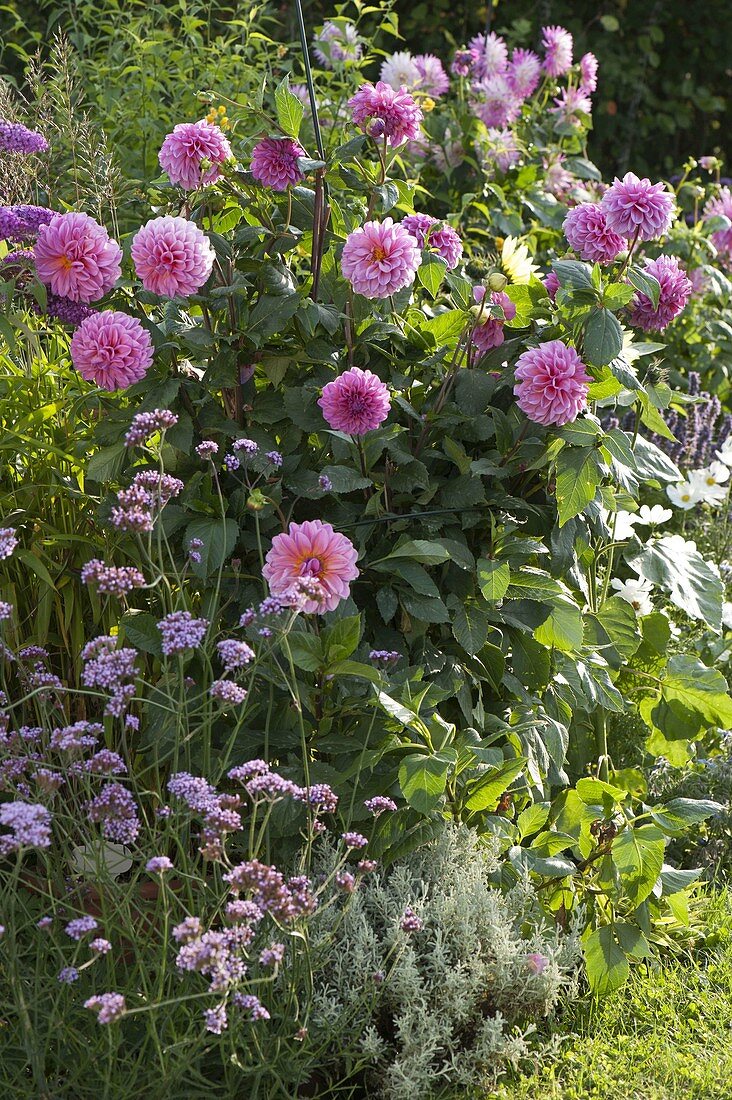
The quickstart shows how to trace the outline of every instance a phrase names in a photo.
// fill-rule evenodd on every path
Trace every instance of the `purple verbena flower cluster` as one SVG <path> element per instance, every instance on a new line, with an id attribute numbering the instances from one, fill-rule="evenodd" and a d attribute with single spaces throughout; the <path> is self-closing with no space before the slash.
<path id="1" fill-rule="evenodd" d="M 92 585 L 100 593 L 122 598 L 135 588 L 145 587 L 145 578 L 137 567 L 128 566 L 118 567 L 110 566 L 98 559 L 93 559 L 83 566 L 81 573 L 82 583 Z"/>
<path id="2" fill-rule="evenodd" d="M 123 844 L 132 844 L 139 834 L 140 823 L 136 801 L 130 791 L 118 783 L 106 783 L 99 794 L 86 805 L 87 815 L 90 821 L 101 824 L 104 836 L 109 840 Z"/>
<path id="3" fill-rule="evenodd" d="M 81 655 L 84 666 L 82 672 L 82 683 L 87 687 L 96 688 L 105 692 L 109 696 L 105 709 L 105 714 L 115 717 L 123 717 L 128 706 L 135 694 L 135 680 L 137 672 L 135 665 L 137 654 L 135 650 L 130 648 L 117 649 L 117 641 L 114 637 L 101 635 L 86 645 Z"/>
<path id="4" fill-rule="evenodd" d="M 150 437 L 157 433 L 165 431 L 175 426 L 178 421 L 178 416 L 169 410 L 157 409 L 151 412 L 142 412 L 135 415 L 125 436 L 125 442 L 128 447 L 143 446 Z"/>
<path id="5" fill-rule="evenodd" d="M 25 847 L 48 848 L 51 842 L 51 813 L 42 805 L 19 801 L 0 804 L 0 824 L 10 830 L 10 834 L 0 836 L 0 855 L 5 855 Z"/>
<path id="6" fill-rule="evenodd" d="M 195 649 L 201 645 L 210 624 L 205 618 L 194 618 L 189 611 L 179 611 L 168 614 L 157 625 L 162 637 L 162 651 L 165 656 L 169 656 Z"/>

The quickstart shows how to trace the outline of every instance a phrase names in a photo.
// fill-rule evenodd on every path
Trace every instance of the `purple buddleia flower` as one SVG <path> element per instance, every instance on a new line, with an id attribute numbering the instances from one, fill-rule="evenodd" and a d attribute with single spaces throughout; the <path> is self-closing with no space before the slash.
<path id="1" fill-rule="evenodd" d="M 43 152 L 49 150 L 49 144 L 43 135 L 36 131 L 31 130 L 20 123 L 15 123 L 4 119 L 0 119 L 0 151 L 26 155 Z"/>

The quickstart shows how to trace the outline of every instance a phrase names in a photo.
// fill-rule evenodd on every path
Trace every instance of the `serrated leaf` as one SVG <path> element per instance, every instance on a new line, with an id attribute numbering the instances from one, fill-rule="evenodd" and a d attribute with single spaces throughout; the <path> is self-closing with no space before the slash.
<path id="1" fill-rule="evenodd" d="M 614 313 L 606 309 L 596 309 L 591 312 L 585 327 L 583 347 L 586 357 L 592 365 L 603 366 L 608 364 L 617 357 L 623 347 L 623 338 L 622 329 Z"/>
<path id="2" fill-rule="evenodd" d="M 454 754 L 445 753 L 425 754 L 415 753 L 403 758 L 399 770 L 399 783 L 402 793 L 409 804 L 420 813 L 429 814 L 438 804 L 445 790 L 449 773 L 455 762 Z"/>
<path id="3" fill-rule="evenodd" d="M 558 455 L 556 465 L 556 495 L 560 527 L 577 515 L 594 499 L 602 478 L 602 471 L 598 454 L 594 448 L 577 448 L 565 447 Z"/>
<path id="4" fill-rule="evenodd" d="M 239 535 L 238 524 L 232 519 L 216 519 L 212 517 L 204 517 L 190 521 L 186 529 L 185 542 L 188 546 L 193 538 L 200 540 L 203 545 L 199 548 L 200 560 L 192 565 L 192 570 L 197 577 L 205 578 L 220 568 L 233 552 Z"/>
<path id="5" fill-rule="evenodd" d="M 642 294 L 650 299 L 654 310 L 656 310 L 658 306 L 660 295 L 660 283 L 655 277 L 637 266 L 631 265 L 627 272 L 627 277 L 632 286 Z"/>
<path id="6" fill-rule="evenodd" d="M 304 107 L 301 101 L 289 89 L 289 77 L 286 75 L 276 88 L 274 94 L 276 111 L 278 124 L 283 133 L 294 139 L 298 138 L 301 124 L 304 113 Z"/>
<path id="7" fill-rule="evenodd" d="M 613 841 L 611 850 L 612 860 L 620 876 L 624 892 L 634 906 L 640 905 L 651 893 L 661 873 L 665 848 L 664 834 L 653 824 L 625 828 Z"/>
<path id="8" fill-rule="evenodd" d="M 486 642 L 489 624 L 485 614 L 481 609 L 472 604 L 466 604 L 458 609 L 453 619 L 452 628 L 453 634 L 457 642 L 467 653 L 474 655 L 478 653 Z"/>
<path id="9" fill-rule="evenodd" d="M 447 267 L 446 261 L 439 256 L 432 253 L 428 253 L 423 260 L 417 272 L 417 277 L 422 286 L 428 291 L 432 298 L 436 297 L 442 283 Z"/>
<path id="10" fill-rule="evenodd" d="M 526 758 L 521 757 L 508 761 L 499 768 L 490 770 L 468 785 L 469 795 L 465 803 L 465 808 L 472 812 L 495 809 L 501 796 L 514 780 L 523 770 L 526 764 Z"/>
<path id="11" fill-rule="evenodd" d="M 639 574 L 665 590 L 675 604 L 693 618 L 703 620 L 715 631 L 720 632 L 723 597 L 723 584 L 716 572 L 707 564 L 691 543 L 685 542 L 678 534 L 652 540 L 636 553 L 627 554 L 626 560 Z"/>
<path id="12" fill-rule="evenodd" d="M 485 599 L 493 603 L 503 599 L 507 592 L 511 577 L 508 563 L 485 559 L 479 559 L 477 567 L 478 584 Z"/>
<path id="13" fill-rule="evenodd" d="M 621 987 L 629 977 L 629 966 L 625 953 L 616 941 L 611 926 L 604 926 L 589 934 L 583 942 L 583 951 L 588 979 L 593 993 L 599 997 L 603 997 Z"/>

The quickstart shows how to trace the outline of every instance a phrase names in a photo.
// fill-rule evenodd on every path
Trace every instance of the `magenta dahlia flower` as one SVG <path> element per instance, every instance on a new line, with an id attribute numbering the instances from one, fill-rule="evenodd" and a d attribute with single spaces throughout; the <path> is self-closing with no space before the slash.
<path id="1" fill-rule="evenodd" d="M 597 87 L 597 79 L 599 64 L 596 57 L 593 53 L 589 52 L 582 56 L 580 60 L 580 87 L 586 93 L 590 93 L 595 91 Z"/>
<path id="2" fill-rule="evenodd" d="M 430 248 L 435 250 L 445 261 L 449 269 L 453 269 L 458 263 L 462 255 L 463 249 L 462 241 L 457 233 L 452 227 L 438 219 L 422 213 L 406 216 L 400 224 L 415 238 L 420 249 Z"/>
<path id="3" fill-rule="evenodd" d="M 474 54 L 476 59 L 473 71 L 474 75 L 480 79 L 486 78 L 505 72 L 507 64 L 507 47 L 503 38 L 492 32 L 475 36 L 469 41 L 469 48 Z"/>
<path id="4" fill-rule="evenodd" d="M 449 79 L 439 58 L 432 54 L 416 55 L 413 60 L 420 75 L 420 79 L 418 87 L 421 92 L 435 99 L 445 94 L 449 88 Z"/>
<path id="5" fill-rule="evenodd" d="M 722 187 L 717 196 L 707 202 L 704 209 L 704 221 L 719 216 L 727 217 L 732 223 L 732 192 L 729 187 Z M 731 226 L 713 231 L 709 237 L 727 266 L 732 260 L 732 224 Z"/>
<path id="6" fill-rule="evenodd" d="M 542 28 L 542 43 L 545 53 L 543 69 L 549 76 L 556 77 L 564 74 L 571 68 L 573 53 L 573 39 L 571 33 L 559 26 L 547 26 Z"/>
<path id="7" fill-rule="evenodd" d="M 379 427 L 388 415 L 391 405 L 388 387 L 372 372 L 353 367 L 325 386 L 318 404 L 322 409 L 324 418 L 332 429 L 359 436 Z"/>
<path id="8" fill-rule="evenodd" d="M 361 86 L 354 96 L 348 101 L 354 124 L 375 139 L 385 138 L 391 146 L 398 146 L 409 140 L 418 140 L 420 133 L 420 126 L 423 116 L 422 112 L 411 95 L 404 88 L 396 91 L 386 82 L 380 81 L 374 86 L 367 83 Z"/>
<path id="9" fill-rule="evenodd" d="M 511 60 L 506 69 L 506 76 L 510 89 L 519 99 L 524 100 L 532 94 L 538 85 L 541 74 L 541 63 L 538 57 L 533 51 L 519 48 L 512 51 Z"/>
<path id="10" fill-rule="evenodd" d="M 368 299 L 385 298 L 412 284 L 421 260 L 421 253 L 415 238 L 400 224 L 395 224 L 392 218 L 387 217 L 381 223 L 373 221 L 350 233 L 344 245 L 341 261 L 342 272 L 357 292 Z"/>
<path id="11" fill-rule="evenodd" d="M 608 226 L 602 206 L 594 203 L 583 203 L 569 210 L 564 220 L 563 227 L 566 238 L 571 248 L 581 255 L 582 259 L 593 263 L 598 262 L 603 265 L 608 265 L 613 262 L 619 253 L 626 248 L 627 242 L 618 234 L 612 231 Z"/>
<path id="12" fill-rule="evenodd" d="M 501 308 L 504 314 L 504 318 L 491 317 L 476 326 L 473 330 L 471 338 L 472 342 L 479 350 L 481 355 L 493 348 L 501 345 L 504 341 L 504 324 L 506 320 L 513 320 L 516 315 L 516 306 L 505 293 L 496 291 L 491 293 L 490 300 L 492 304 Z M 474 299 L 478 304 L 485 299 L 486 288 L 482 286 L 476 286 L 473 290 Z"/>
<path id="13" fill-rule="evenodd" d="M 85 213 L 72 212 L 55 216 L 50 222 L 39 227 L 34 253 L 38 278 L 56 294 L 77 302 L 89 303 L 98 300 L 114 286 L 121 273 L 122 250 L 118 244 L 108 236 L 107 230 Z"/>
<path id="14" fill-rule="evenodd" d="M 601 206 L 610 229 L 624 237 L 643 241 L 657 239 L 667 232 L 671 224 L 674 208 L 673 196 L 667 191 L 663 183 L 652 184 L 648 178 L 639 179 L 634 173 L 628 172 L 622 180 L 616 177 L 601 199 Z"/>
<path id="15" fill-rule="evenodd" d="M 560 340 L 551 340 L 522 353 L 516 364 L 515 377 L 519 380 L 514 388 L 518 406 L 532 421 L 547 426 L 559 426 L 572 422 L 586 406 L 588 389 L 591 379 L 586 372 L 585 366 L 574 348 L 566 345 Z"/>
<path id="16" fill-rule="evenodd" d="M 148 221 L 134 236 L 131 248 L 131 256 L 138 276 L 145 290 L 166 297 L 185 297 L 195 293 L 204 285 L 210 275 L 215 257 L 214 251 L 207 237 L 195 223 L 184 218 L 166 216 Z"/>
<path id="17" fill-rule="evenodd" d="M 187 190 L 195 190 L 218 179 L 221 173 L 221 165 L 232 156 L 231 146 L 223 131 L 217 126 L 204 119 L 194 123 L 179 123 L 165 138 L 158 157 L 160 165 L 172 182 Z M 209 161 L 209 166 L 204 169 L 201 164 Z"/>
<path id="18" fill-rule="evenodd" d="M 306 156 L 306 152 L 298 142 L 287 138 L 278 139 L 266 137 L 256 144 L 252 152 L 251 169 L 253 177 L 263 185 L 277 191 L 285 191 L 290 186 L 298 183 L 305 177 L 298 165 L 298 158 Z"/>
<path id="19" fill-rule="evenodd" d="M 630 319 L 632 324 L 646 331 L 662 331 L 682 312 L 688 301 L 693 289 L 692 284 L 675 256 L 660 255 L 656 260 L 645 260 L 645 272 L 656 278 L 660 286 L 659 305 L 654 309 L 651 299 L 640 291 L 635 295 L 630 307 Z"/>
<path id="20" fill-rule="evenodd" d="M 112 391 L 126 388 L 139 381 L 144 377 L 153 359 L 153 348 L 150 335 L 137 319 L 119 311 L 103 311 L 87 317 L 76 330 L 71 342 L 71 355 L 74 366 L 85 379 L 106 390 Z"/>
<path id="21" fill-rule="evenodd" d="M 576 130 L 581 129 L 583 122 L 583 116 L 590 116 L 592 111 L 592 104 L 589 95 L 581 88 L 569 88 L 562 89 L 560 96 L 554 99 L 555 106 L 549 108 L 549 112 L 555 114 L 559 123 L 569 126 Z"/>
<path id="22" fill-rule="evenodd" d="M 317 519 L 300 523 L 291 523 L 287 533 L 281 533 L 274 538 L 262 572 L 274 596 L 289 595 L 311 582 L 310 595 L 301 607 L 307 613 L 321 613 L 332 610 L 350 594 L 350 584 L 359 574 L 356 549 L 347 537 L 335 531 L 331 525 Z"/>

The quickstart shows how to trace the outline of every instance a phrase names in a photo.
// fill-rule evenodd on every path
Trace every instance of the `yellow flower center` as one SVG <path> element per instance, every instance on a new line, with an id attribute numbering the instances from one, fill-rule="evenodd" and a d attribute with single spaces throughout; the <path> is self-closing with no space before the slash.
<path id="1" fill-rule="evenodd" d="M 374 248 L 372 256 L 374 260 L 379 261 L 384 260 L 386 253 L 383 247 L 378 245 Z"/>

